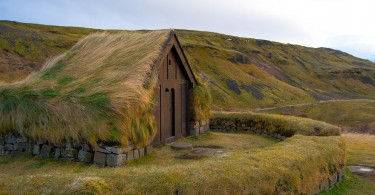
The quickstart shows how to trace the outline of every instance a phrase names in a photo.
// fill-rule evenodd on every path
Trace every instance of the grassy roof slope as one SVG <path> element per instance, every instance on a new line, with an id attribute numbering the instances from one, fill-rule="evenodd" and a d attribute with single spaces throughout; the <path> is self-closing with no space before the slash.
<path id="1" fill-rule="evenodd" d="M 94 144 L 98 139 L 108 141 L 120 142 L 125 145 L 132 143 L 140 145 L 146 144 L 154 134 L 154 118 L 151 111 L 153 107 L 153 93 L 156 80 L 156 71 L 152 71 L 155 62 L 170 38 L 170 33 L 167 29 L 163 31 L 139 31 L 115 33 L 96 33 L 88 36 L 80 41 L 67 52 L 47 63 L 42 70 L 17 83 L 3 87 L 0 92 L 0 130 L 5 131 L 16 130 L 22 134 L 35 139 L 46 139 L 52 142 L 59 142 L 65 139 L 72 139 L 76 140 L 87 139 Z"/>

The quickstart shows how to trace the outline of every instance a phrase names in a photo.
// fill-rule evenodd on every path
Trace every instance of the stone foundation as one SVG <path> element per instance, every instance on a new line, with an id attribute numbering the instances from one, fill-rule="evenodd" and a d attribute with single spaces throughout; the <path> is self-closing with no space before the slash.
<path id="1" fill-rule="evenodd" d="M 118 146 L 108 146 L 100 142 L 97 147 L 93 147 L 86 142 L 79 143 L 75 142 L 70 142 L 68 141 L 63 144 L 58 145 L 40 141 L 31 141 L 20 135 L 10 133 L 5 135 L 0 135 L 0 156 L 6 155 L 25 154 L 30 154 L 44 158 L 62 159 L 62 160 L 82 162 L 89 163 L 93 163 L 100 166 L 110 166 L 112 167 L 121 166 L 135 159 L 140 158 L 151 152 L 153 146 L 148 146 L 144 148 L 136 148 L 132 146 L 126 147 L 126 148 Z"/>
<path id="2" fill-rule="evenodd" d="M 329 189 L 333 188 L 337 183 L 341 182 L 345 173 L 346 169 L 346 167 L 345 166 L 342 170 L 336 173 L 332 174 L 333 175 L 329 178 L 324 179 L 317 188 L 313 194 L 318 194 L 323 191 Z"/>
<path id="3" fill-rule="evenodd" d="M 189 130 L 189 134 L 192 135 L 197 135 L 207 132 L 210 128 L 209 121 L 208 119 L 206 120 L 197 121 L 193 122 L 189 122 L 188 128 Z"/>

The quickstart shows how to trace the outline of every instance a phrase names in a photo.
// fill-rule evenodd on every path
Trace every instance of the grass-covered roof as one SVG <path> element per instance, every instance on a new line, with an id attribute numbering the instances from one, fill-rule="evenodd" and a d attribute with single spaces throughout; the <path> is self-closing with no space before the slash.
<path id="1" fill-rule="evenodd" d="M 66 139 L 80 140 L 84 139 L 93 144 L 99 140 L 119 142 L 125 145 L 132 143 L 139 145 L 144 145 L 151 140 L 155 130 L 154 119 L 152 112 L 154 105 L 153 90 L 156 83 L 157 73 L 153 69 L 159 56 L 172 36 L 170 30 L 162 30 L 158 31 L 128 31 L 116 33 L 105 32 L 92 34 L 81 40 L 67 52 L 47 62 L 42 70 L 31 75 L 23 81 L 2 87 L 0 91 L 0 132 L 16 131 L 25 136 L 37 139 L 43 139 L 54 143 L 60 142 Z"/>

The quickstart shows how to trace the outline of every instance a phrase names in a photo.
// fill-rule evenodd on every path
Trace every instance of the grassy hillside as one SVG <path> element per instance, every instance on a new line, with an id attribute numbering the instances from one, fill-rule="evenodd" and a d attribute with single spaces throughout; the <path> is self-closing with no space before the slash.
<path id="1" fill-rule="evenodd" d="M 207 82 L 213 98 L 213 108 L 228 110 L 278 106 L 310 102 L 318 100 L 352 98 L 375 98 L 375 64 L 339 51 L 325 48 L 310 48 L 296 45 L 284 44 L 269 41 L 238 37 L 208 32 L 181 30 L 175 30 L 195 72 L 202 80 Z M 39 69 L 46 59 L 68 50 L 78 40 L 92 32 L 97 30 L 93 29 L 39 25 L 4 21 L 0 21 L 0 81 L 14 81 L 22 79 L 31 72 Z"/>
<path id="2" fill-rule="evenodd" d="M 237 37 L 208 32 L 177 30 L 178 35 L 191 64 L 200 77 L 207 82 L 213 96 L 213 103 L 216 108 L 230 109 L 263 107 L 276 106 L 329 99 L 362 98 L 375 98 L 375 64 L 369 61 L 360 59 L 340 51 L 324 48 L 310 48 L 296 45 L 284 44 L 262 40 Z"/>
<path id="3" fill-rule="evenodd" d="M 83 28 L 49 26 L 43 25 L 29 24 L 6 21 L 0 21 L 0 81 L 11 82 L 11 81 L 20 80 L 24 78 L 33 71 L 39 70 L 46 60 L 51 57 L 55 56 L 64 52 L 74 45 L 78 40 L 92 32 L 98 30 Z"/>
<path id="4" fill-rule="evenodd" d="M 261 110 L 261 112 L 289 115 L 299 116 L 306 117 L 327 122 L 336 125 L 341 126 L 343 130 L 366 133 L 375 133 L 375 100 L 363 100 L 360 99 L 356 100 L 342 100 L 326 101 L 310 104 L 292 106 L 288 106 L 270 109 Z"/>

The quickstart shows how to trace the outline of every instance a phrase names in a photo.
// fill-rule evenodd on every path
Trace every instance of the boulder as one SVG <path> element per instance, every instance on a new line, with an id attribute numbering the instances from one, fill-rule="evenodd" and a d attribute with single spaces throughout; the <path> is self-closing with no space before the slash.
<path id="1" fill-rule="evenodd" d="M 18 137 L 17 139 L 16 137 L 16 142 L 19 143 L 26 143 L 27 141 L 28 140 L 24 137 Z"/>
<path id="2" fill-rule="evenodd" d="M 14 150 L 16 150 L 22 152 L 26 151 L 26 143 L 16 143 L 14 146 Z"/>
<path id="3" fill-rule="evenodd" d="M 78 157 L 78 150 L 73 148 L 67 148 L 64 150 L 64 154 L 63 156 L 65 157 L 77 159 Z"/>
<path id="4" fill-rule="evenodd" d="M 4 139 L 5 143 L 9 144 L 12 143 L 12 134 L 8 134 L 6 135 L 5 135 Z"/>
<path id="5" fill-rule="evenodd" d="M 95 152 L 107 153 L 107 154 L 111 153 L 111 152 L 107 150 L 103 147 L 97 146 L 95 146 L 94 149 Z"/>
<path id="6" fill-rule="evenodd" d="M 143 148 L 138 149 L 139 151 L 139 156 L 142 157 L 145 155 L 145 149 Z"/>
<path id="7" fill-rule="evenodd" d="M 127 162 L 129 162 L 133 160 L 134 160 L 134 152 L 133 151 L 129 151 L 127 154 Z"/>
<path id="8" fill-rule="evenodd" d="M 145 153 L 146 155 L 151 153 L 153 149 L 153 146 L 151 145 L 147 146 L 145 148 Z"/>
<path id="9" fill-rule="evenodd" d="M 4 137 L 0 137 L 0 145 L 3 146 L 4 146 L 5 142 Z"/>
<path id="10" fill-rule="evenodd" d="M 92 147 L 88 144 L 87 143 L 83 143 L 82 146 L 82 150 L 87 152 L 91 151 L 89 152 L 93 151 Z"/>
<path id="11" fill-rule="evenodd" d="M 205 128 L 206 127 L 202 126 L 199 128 L 199 132 L 200 134 L 205 133 Z"/>
<path id="12" fill-rule="evenodd" d="M 127 147 L 114 146 L 112 147 L 105 147 L 105 150 L 111 152 L 109 153 L 120 154 L 124 154 L 134 149 L 135 148 L 131 145 Z"/>
<path id="13" fill-rule="evenodd" d="M 44 158 L 48 158 L 52 157 L 52 147 L 46 144 L 45 143 L 42 147 L 41 151 L 40 152 L 40 156 Z"/>
<path id="14" fill-rule="evenodd" d="M 39 144 L 35 144 L 34 146 L 33 144 L 32 153 L 34 155 L 39 155 L 40 153 L 40 145 Z"/>
<path id="15" fill-rule="evenodd" d="M 6 155 L 5 154 L 5 150 L 4 146 L 0 145 L 0 156 Z"/>
<path id="16" fill-rule="evenodd" d="M 114 167 L 122 166 L 126 163 L 127 155 L 125 154 L 109 154 L 106 156 L 106 160 L 107 166 Z"/>
<path id="17" fill-rule="evenodd" d="M 52 150 L 53 158 L 60 158 L 60 157 L 62 153 L 61 148 L 53 148 Z"/>
<path id="18" fill-rule="evenodd" d="M 12 144 L 5 144 L 4 149 L 7 151 L 13 151 L 14 149 L 14 145 Z"/>
<path id="19" fill-rule="evenodd" d="M 94 161 L 93 159 L 94 164 L 98 165 L 99 166 L 105 166 L 106 164 L 106 155 L 108 154 L 99 152 L 96 151 L 94 154 Z"/>
<path id="20" fill-rule="evenodd" d="M 138 159 L 140 157 L 139 152 L 139 150 L 138 149 L 134 149 L 133 152 L 133 159 Z"/>
<path id="21" fill-rule="evenodd" d="M 89 152 L 85 151 L 82 149 L 80 150 L 79 151 L 78 156 L 78 160 L 82 162 L 91 163 L 93 160 L 93 156 L 94 156 L 93 152 Z"/>

